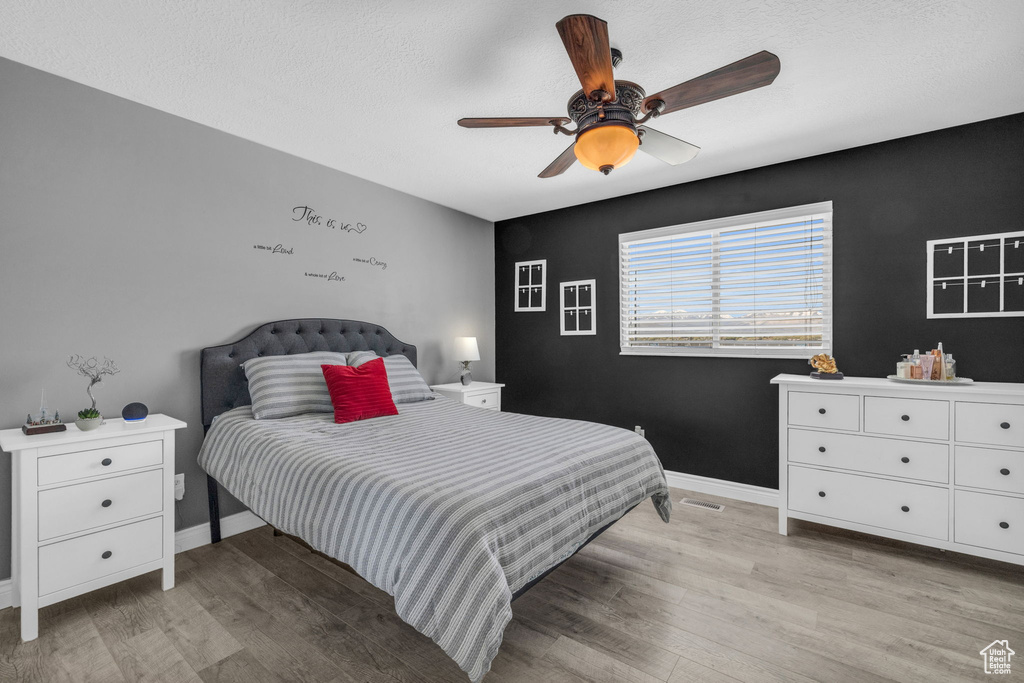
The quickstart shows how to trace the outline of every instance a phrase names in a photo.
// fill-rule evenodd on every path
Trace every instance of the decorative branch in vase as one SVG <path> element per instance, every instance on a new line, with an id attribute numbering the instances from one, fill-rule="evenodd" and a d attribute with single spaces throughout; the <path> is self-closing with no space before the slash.
<path id="1" fill-rule="evenodd" d="M 95 385 L 101 382 L 104 376 L 117 374 L 120 370 L 111 359 L 105 358 L 101 362 L 95 357 L 86 358 L 76 354 L 69 357 L 67 363 L 68 367 L 77 371 L 81 375 L 90 379 L 90 383 L 87 387 L 87 392 L 91 400 L 91 407 L 79 411 L 76 423 L 80 430 L 87 431 L 99 427 L 104 421 L 96 406 L 96 399 L 92 390 Z"/>

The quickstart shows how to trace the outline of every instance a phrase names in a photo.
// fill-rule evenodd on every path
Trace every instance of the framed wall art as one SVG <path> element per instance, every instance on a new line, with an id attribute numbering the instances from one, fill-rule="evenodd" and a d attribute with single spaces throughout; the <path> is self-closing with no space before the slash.
<path id="1" fill-rule="evenodd" d="M 515 264 L 516 273 L 515 312 L 542 311 L 546 310 L 545 286 L 546 282 L 546 260 L 523 261 Z"/>
<path id="2" fill-rule="evenodd" d="M 560 302 L 561 310 L 560 323 L 562 335 L 596 335 L 595 292 L 595 279 L 584 280 L 560 283 Z"/>
<path id="3" fill-rule="evenodd" d="M 1024 316 L 1024 231 L 1017 231 L 928 241 L 927 246 L 927 318 L 1005 317 Z"/>

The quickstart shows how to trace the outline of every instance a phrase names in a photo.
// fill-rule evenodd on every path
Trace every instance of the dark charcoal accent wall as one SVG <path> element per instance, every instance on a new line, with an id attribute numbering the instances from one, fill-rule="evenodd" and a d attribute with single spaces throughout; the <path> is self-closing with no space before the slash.
<path id="1" fill-rule="evenodd" d="M 891 373 L 901 352 L 930 349 L 940 341 L 957 358 L 960 375 L 987 381 L 1024 381 L 1024 318 L 928 320 L 925 313 L 926 240 L 1021 229 L 1024 215 L 1024 113 L 969 125 L 497 223 L 495 234 L 497 378 L 506 384 L 502 403 L 510 411 L 595 421 L 629 428 L 642 424 L 666 469 L 773 488 L 777 487 L 777 389 L 768 382 L 775 374 L 809 372 L 803 360 L 638 357 L 618 355 L 617 237 L 618 233 L 829 200 L 834 201 L 835 353 L 840 369 L 848 375 L 881 377 Z M 597 278 L 597 336 L 559 336 L 558 282 Z M 542 258 L 548 259 L 548 311 L 541 313 L 513 313 L 514 262 Z"/>

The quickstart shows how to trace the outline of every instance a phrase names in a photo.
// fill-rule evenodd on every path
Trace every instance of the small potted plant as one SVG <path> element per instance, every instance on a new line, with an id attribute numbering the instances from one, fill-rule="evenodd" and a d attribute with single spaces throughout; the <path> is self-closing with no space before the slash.
<path id="1" fill-rule="evenodd" d="M 85 358 L 76 354 L 70 357 L 67 362 L 67 366 L 75 370 L 81 375 L 90 379 L 87 392 L 91 400 L 91 407 L 79 411 L 76 425 L 82 432 L 98 428 L 104 421 L 96 406 L 96 400 L 91 388 L 100 382 L 105 375 L 117 374 L 119 370 L 113 361 L 105 357 L 101 364 L 95 357 Z"/>

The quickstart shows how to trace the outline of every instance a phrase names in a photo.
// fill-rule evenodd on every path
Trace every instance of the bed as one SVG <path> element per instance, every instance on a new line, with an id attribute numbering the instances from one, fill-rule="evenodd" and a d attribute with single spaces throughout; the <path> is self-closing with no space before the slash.
<path id="1" fill-rule="evenodd" d="M 349 566 L 370 583 L 394 596 L 397 615 L 440 645 L 474 682 L 483 678 L 499 648 L 503 631 L 512 615 L 511 602 L 642 501 L 650 498 L 667 523 L 672 507 L 660 462 L 646 441 L 629 431 L 604 425 L 483 410 L 440 397 L 398 405 L 398 415 L 336 425 L 329 413 L 309 413 L 274 419 L 254 419 L 242 363 L 253 358 L 323 351 L 346 352 L 368 350 L 384 357 L 400 353 L 416 364 L 416 347 L 399 341 L 380 325 L 349 320 L 303 319 L 267 323 L 235 343 L 203 349 L 201 356 L 202 417 L 207 433 L 198 461 L 208 474 L 212 540 L 220 540 L 217 482 L 270 524 Z"/>

